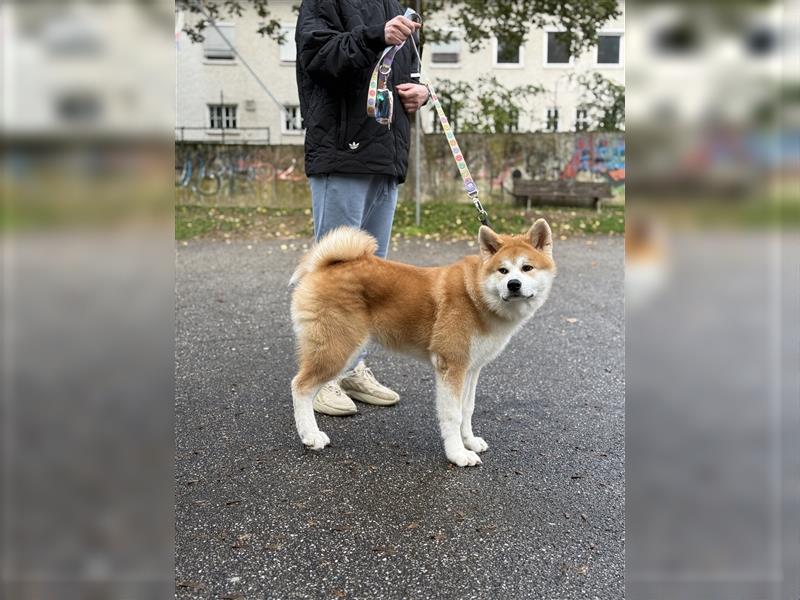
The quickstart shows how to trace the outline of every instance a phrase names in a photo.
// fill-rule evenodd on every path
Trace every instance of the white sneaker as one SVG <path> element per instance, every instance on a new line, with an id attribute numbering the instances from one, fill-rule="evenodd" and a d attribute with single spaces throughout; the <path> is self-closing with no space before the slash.
<path id="1" fill-rule="evenodd" d="M 357 413 L 357 408 L 353 401 L 344 393 L 342 389 L 336 381 L 331 381 L 322 386 L 322 387 L 313 400 L 313 408 L 315 412 L 333 416 L 345 416 Z"/>
<path id="2" fill-rule="evenodd" d="M 344 392 L 352 398 L 370 404 L 384 406 L 393 405 L 399 401 L 399 395 L 388 387 L 384 386 L 377 381 L 371 370 L 366 367 L 362 359 L 354 369 L 348 372 L 340 379 L 339 384 Z"/>

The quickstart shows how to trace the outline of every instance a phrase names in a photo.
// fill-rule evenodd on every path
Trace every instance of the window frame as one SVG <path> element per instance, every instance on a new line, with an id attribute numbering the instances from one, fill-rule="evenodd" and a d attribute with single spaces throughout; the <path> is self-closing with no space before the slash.
<path id="1" fill-rule="evenodd" d="M 574 126 L 573 128 L 574 132 L 579 133 L 590 131 L 592 126 L 592 119 L 588 107 L 579 105 L 575 109 L 575 113 Z M 580 122 L 578 114 L 581 110 L 585 113 L 585 117 L 583 121 L 586 125 L 586 129 L 579 129 L 578 126 L 579 122 Z"/>
<path id="2" fill-rule="evenodd" d="M 202 46 L 203 55 L 203 59 L 206 64 L 219 65 L 227 65 L 234 64 L 238 62 L 236 54 L 229 48 L 231 55 L 230 57 L 211 57 L 206 54 L 205 39 Z M 220 22 L 216 24 L 218 28 L 223 29 L 224 27 L 228 27 L 232 28 L 234 35 L 231 42 L 235 47 L 235 38 L 236 24 L 233 22 Z M 218 32 L 212 27 L 210 27 L 211 31 Z"/>
<path id="3" fill-rule="evenodd" d="M 515 106 L 511 109 L 514 119 L 512 123 L 510 123 L 509 130 L 505 133 L 519 133 L 521 124 L 521 114 L 519 108 Z"/>
<path id="4" fill-rule="evenodd" d="M 548 133 L 558 133 L 560 130 L 561 118 L 561 112 L 559 108 L 551 106 L 546 108 L 544 112 L 544 131 Z M 556 125 L 555 129 L 549 129 L 550 118 L 549 111 L 555 111 L 555 125 Z"/>
<path id="5" fill-rule="evenodd" d="M 574 68 L 576 59 L 574 54 L 570 52 L 569 62 L 565 63 L 552 63 L 548 62 L 549 54 L 548 56 L 549 38 L 549 34 L 566 33 L 566 30 L 562 28 L 552 27 L 546 27 L 543 31 L 542 56 L 542 60 L 543 68 L 548 69 L 567 69 Z"/>
<path id="6" fill-rule="evenodd" d="M 623 69 L 625 64 L 625 29 L 617 28 L 615 29 L 605 29 L 598 32 L 598 38 L 602 36 L 606 36 L 610 37 L 614 36 L 619 38 L 619 54 L 617 63 L 599 63 L 599 43 L 594 46 L 594 62 L 593 67 L 601 69 Z"/>
<path id="7" fill-rule="evenodd" d="M 463 46 L 463 35 L 460 29 L 456 27 L 445 27 L 441 30 L 457 34 L 459 44 L 458 61 L 455 63 L 444 63 L 434 62 L 433 58 L 434 50 L 432 43 L 428 51 L 430 58 L 429 64 L 431 68 L 455 69 L 462 67 L 463 53 L 464 55 Z"/>
<path id="8" fill-rule="evenodd" d="M 291 129 L 287 128 L 288 110 L 281 111 L 281 134 L 288 135 L 305 135 L 306 129 L 302 126 L 304 125 L 299 104 L 287 104 L 283 106 L 286 109 L 296 109 L 295 121 L 300 125 L 300 129 Z"/>
<path id="9" fill-rule="evenodd" d="M 492 38 L 492 64 L 493 68 L 506 69 L 524 69 L 525 43 L 520 44 L 518 51 L 518 63 L 504 63 L 498 62 L 499 40 L 494 35 Z"/>
<path id="10" fill-rule="evenodd" d="M 296 63 L 297 53 L 296 43 L 294 38 L 296 30 L 296 24 L 292 23 L 281 23 L 280 28 L 283 34 L 287 29 L 292 33 L 291 37 L 287 36 L 287 42 L 293 45 L 294 51 L 294 58 L 290 59 L 283 57 L 283 49 L 287 44 L 278 43 L 279 57 L 280 64 L 285 65 L 293 65 Z"/>
<path id="11" fill-rule="evenodd" d="M 239 127 L 238 103 L 207 103 L 209 119 L 207 128 L 211 131 L 236 131 Z M 213 125 L 214 118 L 211 111 L 216 108 L 220 109 L 220 113 L 218 117 L 220 119 L 222 127 Z M 235 125 L 231 127 L 226 124 L 232 121 Z M 233 114 L 225 114 L 231 109 Z"/>

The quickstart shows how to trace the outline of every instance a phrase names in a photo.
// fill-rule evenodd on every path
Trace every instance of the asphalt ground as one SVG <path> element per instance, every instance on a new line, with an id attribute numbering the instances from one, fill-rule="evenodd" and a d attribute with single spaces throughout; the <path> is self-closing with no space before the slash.
<path id="1" fill-rule="evenodd" d="M 176 391 L 176 598 L 469 598 L 612 599 L 624 597 L 624 360 L 623 239 L 593 237 L 556 241 L 554 251 L 559 271 L 549 300 L 492 365 L 483 370 L 476 395 L 475 431 L 491 445 L 479 468 L 459 469 L 446 462 L 436 424 L 431 366 L 375 348 L 368 361 L 379 379 L 402 394 L 399 404 L 388 409 L 359 404 L 359 414 L 348 418 L 317 417 L 333 444 L 320 453 L 304 450 L 294 430 L 289 383 L 295 368 L 287 282 L 302 252 L 302 242 L 190 242 L 177 250 Z M 444 264 L 477 250 L 474 244 L 415 241 L 396 243 L 390 258 L 420 265 Z"/>

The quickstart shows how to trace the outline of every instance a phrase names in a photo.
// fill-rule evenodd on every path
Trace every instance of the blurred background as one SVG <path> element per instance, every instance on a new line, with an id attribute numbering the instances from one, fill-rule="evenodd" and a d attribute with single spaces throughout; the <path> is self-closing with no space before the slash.
<path id="1" fill-rule="evenodd" d="M 0 106 L 2 206 L 2 414 L 1 555 L 4 598 L 152 598 L 172 596 L 173 482 L 173 303 L 174 257 L 172 193 L 174 98 L 173 4 L 166 2 L 10 2 L 0 3 L 1 95 Z"/>
<path id="2" fill-rule="evenodd" d="M 630 163 L 626 215 L 626 588 L 628 598 L 794 598 L 798 596 L 798 402 L 798 209 L 800 205 L 800 74 L 797 2 L 635 3 L 628 3 L 627 120 Z"/>
<path id="3" fill-rule="evenodd" d="M 800 180 L 800 13 L 796 2 L 563 2 L 558 7 L 534 0 L 519 2 L 524 19 L 470 2 L 424 2 L 423 72 L 434 78 L 496 223 L 508 226 L 547 213 L 559 236 L 625 234 L 627 335 L 627 598 L 798 598 L 798 496 L 798 336 Z M 10 598 L 151 598 L 172 595 L 173 282 L 176 240 L 262 238 L 279 228 L 283 237 L 308 237 L 310 216 L 302 166 L 302 119 L 293 103 L 293 2 L 213 3 L 107 2 L 0 3 L 2 98 L 0 102 L 3 267 L 2 556 L 4 595 Z M 471 208 L 459 200 L 457 176 L 426 108 L 397 219 L 398 236 L 473 236 Z"/>

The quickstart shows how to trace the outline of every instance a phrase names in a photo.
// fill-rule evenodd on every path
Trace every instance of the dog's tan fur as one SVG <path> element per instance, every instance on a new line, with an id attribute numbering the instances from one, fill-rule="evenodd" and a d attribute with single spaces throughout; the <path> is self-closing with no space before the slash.
<path id="1" fill-rule="evenodd" d="M 296 286 L 292 300 L 292 317 L 297 337 L 299 370 L 292 382 L 298 431 L 305 444 L 317 449 L 328 444 L 327 436 L 317 429 L 310 403 L 320 386 L 339 375 L 370 338 L 386 347 L 432 361 L 436 370 L 438 393 L 462 399 L 470 373 L 480 369 L 484 359 L 476 356 L 475 339 L 492 339 L 494 330 L 511 331 L 505 339 L 544 302 L 550 285 L 529 315 L 519 302 L 502 303 L 487 291 L 486 282 L 512 259 L 532 266 L 541 274 L 555 275 L 555 266 L 552 256 L 552 237 L 547 223 L 540 219 L 526 234 L 517 236 L 498 235 L 482 226 L 479 237 L 482 256 L 469 256 L 449 266 L 423 268 L 374 257 L 376 242 L 369 234 L 350 228 L 341 228 L 328 234 L 303 258 L 291 280 Z M 455 463 L 476 464 L 481 460 L 464 460 L 463 447 L 448 449 L 447 436 L 454 436 L 442 425 L 442 431 L 448 456 Z"/>

